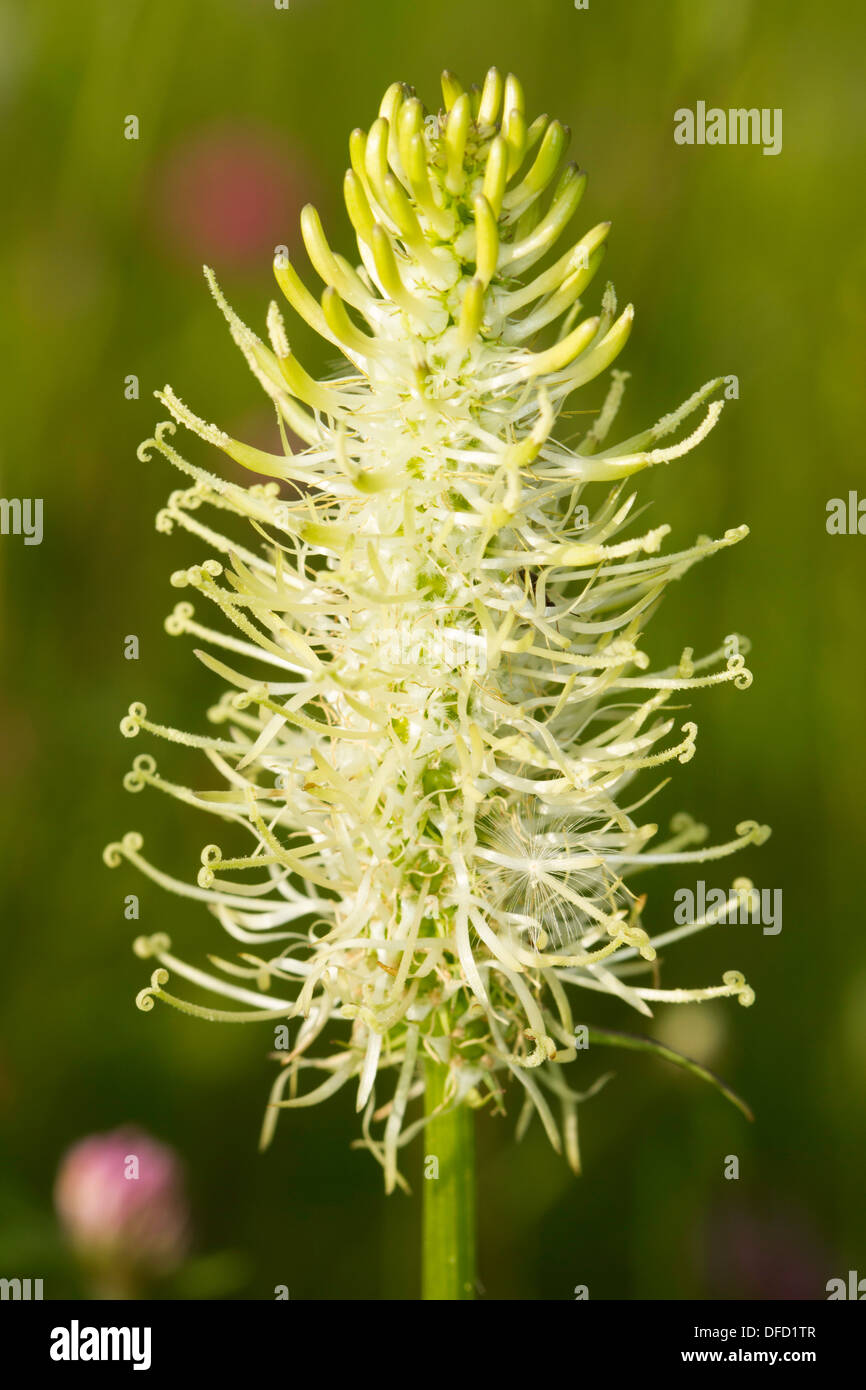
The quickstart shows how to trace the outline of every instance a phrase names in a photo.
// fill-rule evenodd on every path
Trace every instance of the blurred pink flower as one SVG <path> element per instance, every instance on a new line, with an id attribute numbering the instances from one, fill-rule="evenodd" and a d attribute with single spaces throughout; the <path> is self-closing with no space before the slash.
<path id="1" fill-rule="evenodd" d="M 798 1210 L 767 1201 L 761 1209 L 739 1206 L 724 1211 L 718 1210 L 710 1218 L 705 1249 L 707 1273 L 711 1297 L 757 1300 L 812 1300 L 824 1297 L 825 1284 L 833 1263 L 808 1218 Z"/>
<path id="2" fill-rule="evenodd" d="M 272 257 L 276 245 L 287 244 L 303 204 L 309 200 L 309 182 L 297 158 L 267 131 L 224 124 L 204 130 L 175 147 L 159 174 L 155 201 L 158 235 L 168 250 L 186 260 L 237 267 Z"/>
<path id="3" fill-rule="evenodd" d="M 175 1151 L 133 1127 L 124 1127 L 108 1133 L 91 1135 L 75 1144 L 62 1159 L 53 1191 L 57 1212 L 72 1246 L 85 1262 L 98 1267 L 135 1271 L 143 1275 L 167 1274 L 179 1265 L 187 1250 L 189 1238 L 189 1211 L 180 1161 Z"/>

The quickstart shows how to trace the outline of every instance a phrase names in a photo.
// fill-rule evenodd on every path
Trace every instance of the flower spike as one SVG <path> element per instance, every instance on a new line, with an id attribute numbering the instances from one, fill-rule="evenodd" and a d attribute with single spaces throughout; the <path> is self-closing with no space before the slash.
<path id="1" fill-rule="evenodd" d="M 688 455 L 717 424 L 724 404 L 715 378 L 647 430 L 609 444 L 628 374 L 615 369 L 600 403 L 566 409 L 576 393 L 610 370 L 630 338 L 633 306 L 619 313 L 611 286 L 587 312 L 582 303 L 605 254 L 609 222 L 564 241 L 586 189 L 586 174 L 564 160 L 570 132 L 545 115 L 527 124 L 521 84 L 491 67 L 479 91 L 442 74 L 443 109 L 431 116 L 403 83 L 390 86 L 369 129 L 352 132 L 342 194 L 358 252 L 349 259 L 334 250 L 314 207 L 301 212 L 302 243 L 321 285 L 314 290 L 281 252 L 273 272 L 287 305 L 342 359 L 326 381 L 304 369 L 276 302 L 267 310 L 265 341 L 239 320 L 209 269 L 206 278 L 233 338 L 278 415 L 282 453 L 247 446 L 190 409 L 169 386 L 156 394 L 171 416 L 138 451 L 144 463 L 157 451 L 186 476 L 156 519 L 159 531 L 182 527 L 212 554 L 171 579 L 215 606 L 215 627 L 184 600 L 165 622 L 170 634 L 188 634 L 223 691 L 195 734 L 152 719 L 138 701 L 120 723 L 123 735 L 180 743 L 205 755 L 194 787 L 167 782 L 149 752 L 136 756 L 124 784 L 131 793 L 157 789 L 209 816 L 216 827 L 187 879 L 151 864 L 135 831 L 106 848 L 106 864 L 129 863 L 158 885 L 207 908 L 239 952 L 197 967 L 175 955 L 165 935 L 138 938 L 135 953 L 155 965 L 136 1002 L 149 1013 L 156 999 L 206 1021 L 260 1021 L 274 1031 L 279 1068 L 262 1134 L 269 1141 L 278 1115 L 354 1087 L 363 1144 L 382 1166 L 388 1191 L 403 1185 L 399 1153 L 425 1121 L 412 1116 L 431 1066 L 442 1068 L 441 1108 L 521 1097 L 520 1132 L 533 1114 L 577 1170 L 577 1106 L 602 1083 L 572 1089 L 565 1067 L 587 1070 L 575 1034 L 575 991 L 606 992 L 644 1015 L 654 1003 L 754 997 L 737 970 L 696 989 L 660 987 L 656 950 L 725 919 L 718 911 L 675 929 L 633 880 L 656 865 L 709 863 L 766 839 L 767 827 L 743 820 L 730 841 L 710 845 L 705 827 L 679 816 L 666 836 L 640 814 L 653 789 L 633 791 L 638 773 L 693 758 L 698 726 L 682 717 L 678 694 L 719 684 L 748 687 L 747 640 L 731 635 L 717 651 L 655 670 L 643 646 L 646 626 L 667 586 L 697 562 L 743 539 L 745 526 L 665 553 L 666 525 L 640 532 L 629 477 Z M 244 486 L 187 460 L 172 443 L 178 425 L 259 477 Z M 229 1003 L 187 1002 L 169 981 Z M 569 417 L 586 413 L 585 432 L 575 438 Z"/>

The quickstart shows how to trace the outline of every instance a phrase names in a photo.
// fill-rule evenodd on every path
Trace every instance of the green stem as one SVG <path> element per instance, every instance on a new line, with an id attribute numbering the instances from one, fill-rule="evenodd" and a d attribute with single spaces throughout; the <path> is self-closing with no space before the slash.
<path id="1" fill-rule="evenodd" d="M 422 1296 L 424 1300 L 472 1300 L 475 1294 L 475 1194 L 474 1115 L 467 1106 L 461 1105 L 445 1114 L 433 1116 L 424 1131 Z M 425 1113 L 430 1116 L 442 1100 L 447 1068 L 428 1059 L 425 1065 Z"/>

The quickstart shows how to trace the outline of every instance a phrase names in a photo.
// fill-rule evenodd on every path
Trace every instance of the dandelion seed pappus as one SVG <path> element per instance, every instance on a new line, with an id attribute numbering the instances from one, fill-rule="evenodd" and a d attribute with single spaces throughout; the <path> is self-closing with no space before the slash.
<path id="1" fill-rule="evenodd" d="M 600 848 L 600 838 L 611 826 L 590 816 L 552 815 L 530 805 L 518 805 L 488 815 L 479 823 L 479 841 L 475 855 L 481 866 L 481 878 L 492 908 L 514 930 L 527 933 L 534 949 L 567 948 L 581 941 L 590 931 L 597 932 L 601 916 L 615 913 L 627 898 L 620 880 L 607 870 Z"/>

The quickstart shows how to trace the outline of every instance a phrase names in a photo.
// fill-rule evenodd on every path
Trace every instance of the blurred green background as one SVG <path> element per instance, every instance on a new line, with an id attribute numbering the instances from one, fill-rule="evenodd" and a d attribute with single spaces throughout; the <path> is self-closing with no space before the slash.
<path id="1" fill-rule="evenodd" d="M 773 824 L 771 841 L 698 876 L 724 887 L 737 872 L 785 893 L 781 935 L 730 925 L 679 946 L 664 964 L 665 985 L 711 984 L 735 966 L 755 985 L 757 1004 L 660 1009 L 655 1031 L 720 1071 L 755 1109 L 753 1126 L 714 1092 L 659 1061 L 613 1052 L 581 1061 L 581 1083 L 612 1067 L 617 1077 L 580 1111 L 584 1176 L 574 1180 L 537 1128 L 517 1147 L 511 1116 L 480 1121 L 480 1277 L 487 1297 L 568 1299 L 584 1283 L 593 1298 L 823 1297 L 827 1279 L 865 1266 L 866 976 L 861 905 L 866 539 L 825 533 L 826 502 L 860 486 L 864 296 L 862 11 L 794 0 L 594 0 L 581 12 L 568 0 L 294 1 L 284 12 L 267 0 L 38 0 L 0 7 L 0 103 L 4 125 L 2 495 L 45 498 L 43 545 L 0 539 L 3 954 L 0 1059 L 0 1275 L 45 1277 L 47 1298 L 83 1291 L 55 1230 L 50 1191 L 59 1156 L 79 1136 L 134 1120 L 177 1148 L 187 1164 L 199 1260 L 163 1294 L 270 1298 L 281 1283 L 295 1299 L 416 1297 L 420 1148 L 408 1158 L 414 1195 L 383 1198 L 377 1165 L 349 1147 L 357 1129 L 350 1096 L 284 1118 L 266 1156 L 255 1148 L 272 1069 L 269 1028 L 221 1028 L 132 1003 L 149 970 L 129 949 L 137 931 L 166 930 L 187 957 L 224 944 L 205 913 L 100 860 L 103 844 L 137 827 L 153 860 L 189 877 L 207 832 L 196 815 L 149 792 L 134 800 L 120 785 L 135 752 L 117 731 L 130 700 L 143 699 L 153 719 L 196 729 L 217 689 L 184 640 L 172 642 L 161 626 L 177 597 L 168 575 L 204 557 L 193 537 L 156 535 L 151 519 L 177 480 L 159 458 L 141 465 L 134 448 L 164 413 L 150 394 L 169 380 L 199 413 L 252 442 L 271 419 L 210 298 L 199 269 L 208 260 L 240 313 L 260 330 L 270 296 L 273 246 L 297 247 L 297 210 L 315 200 L 336 245 L 350 248 L 340 193 L 349 130 L 372 121 L 386 85 L 403 79 L 435 110 L 443 66 L 474 82 L 494 63 L 523 79 L 530 115 L 546 110 L 572 125 L 572 151 L 591 177 L 575 226 L 614 220 L 605 273 L 637 308 L 636 328 L 621 364 L 632 372 L 619 435 L 645 427 L 715 373 L 737 373 L 741 395 L 697 454 L 640 480 L 651 523 L 670 521 L 675 546 L 747 521 L 751 538 L 696 569 L 656 616 L 647 644 L 657 663 L 715 648 L 733 630 L 752 638 L 753 688 L 698 692 L 698 756 L 676 772 L 654 816 L 688 808 L 722 841 L 747 816 Z M 709 105 L 783 108 L 784 150 L 772 159 L 754 147 L 676 147 L 672 113 L 701 99 Z M 652 879 L 649 922 L 666 926 L 683 872 Z M 626 1028 L 643 1022 L 595 995 L 578 1001 L 588 1020 Z M 195 774 L 182 749 L 153 748 L 165 775 Z M 293 340 L 311 371 L 327 364 L 303 325 Z M 124 921 L 123 896 L 141 894 L 141 923 Z M 123 638 L 140 636 L 140 661 L 123 660 Z M 727 1154 L 740 1156 L 739 1181 L 722 1176 Z M 128 114 L 140 118 L 139 141 L 122 138 Z M 140 400 L 124 399 L 127 375 L 139 376 Z"/>

